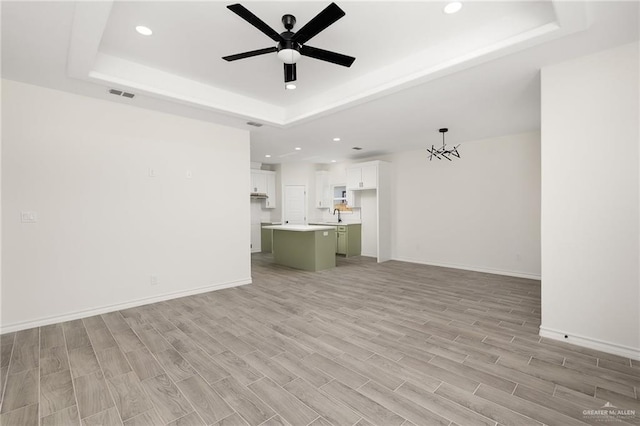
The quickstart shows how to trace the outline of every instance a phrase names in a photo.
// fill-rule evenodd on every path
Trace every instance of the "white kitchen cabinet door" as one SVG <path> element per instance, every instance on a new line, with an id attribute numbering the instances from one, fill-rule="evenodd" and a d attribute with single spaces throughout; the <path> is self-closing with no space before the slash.
<path id="1" fill-rule="evenodd" d="M 276 179 L 276 172 L 270 172 L 266 174 L 266 193 L 268 197 L 265 201 L 265 208 L 275 209 L 277 205 Z"/>
<path id="2" fill-rule="evenodd" d="M 365 163 L 356 167 L 347 168 L 347 189 L 352 190 L 375 189 L 377 188 L 377 180 L 378 168 L 377 164 L 367 164 Z"/>
<path id="3" fill-rule="evenodd" d="M 369 165 L 361 167 L 361 175 L 362 189 L 373 189 L 377 188 L 377 177 L 378 165 Z"/>
<path id="4" fill-rule="evenodd" d="M 256 193 L 267 193 L 267 176 L 260 171 L 251 171 L 251 192 Z"/>
<path id="5" fill-rule="evenodd" d="M 361 167 L 353 167 L 346 170 L 347 184 L 347 190 L 356 190 L 360 189 L 361 177 Z"/>
<path id="6" fill-rule="evenodd" d="M 332 208 L 333 204 L 331 190 L 329 183 L 329 173 L 326 171 L 316 171 L 316 179 L 315 208 Z"/>

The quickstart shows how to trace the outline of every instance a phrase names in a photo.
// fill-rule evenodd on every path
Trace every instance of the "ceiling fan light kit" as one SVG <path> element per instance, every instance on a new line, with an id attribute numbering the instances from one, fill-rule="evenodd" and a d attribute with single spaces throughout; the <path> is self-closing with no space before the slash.
<path id="1" fill-rule="evenodd" d="M 232 61 L 275 52 L 280 60 L 284 62 L 284 80 L 286 84 L 297 80 L 296 63 L 303 55 L 308 57 L 344 66 L 349 68 L 356 59 L 353 57 L 305 45 L 305 43 L 344 16 L 345 12 L 333 2 L 296 32 L 291 32 L 297 20 L 293 15 L 286 14 L 281 18 L 286 31 L 278 33 L 266 23 L 240 4 L 233 4 L 226 7 L 255 27 L 277 43 L 277 46 L 226 56 L 221 59 Z M 284 87 L 289 90 L 289 86 Z"/>
<path id="2" fill-rule="evenodd" d="M 451 156 L 459 158 L 461 157 L 458 151 L 459 144 L 452 148 L 447 148 L 445 142 L 445 133 L 448 132 L 448 128 L 440 128 L 439 131 L 442 135 L 442 147 L 436 149 L 433 144 L 430 149 L 426 149 L 430 154 L 429 158 L 430 162 L 434 156 L 439 160 L 444 158 L 452 162 Z"/>
<path id="3" fill-rule="evenodd" d="M 294 64 L 300 59 L 301 55 L 297 50 L 293 49 L 281 49 L 277 54 L 278 58 L 281 60 L 286 64 Z"/>

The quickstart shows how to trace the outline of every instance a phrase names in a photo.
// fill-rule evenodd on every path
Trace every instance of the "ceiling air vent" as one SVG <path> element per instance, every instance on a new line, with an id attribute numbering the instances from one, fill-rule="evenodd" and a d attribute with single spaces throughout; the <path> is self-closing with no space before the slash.
<path id="1" fill-rule="evenodd" d="M 111 94 L 128 98 L 132 98 L 136 95 L 135 94 L 127 92 L 125 92 L 121 90 L 114 89 L 110 89 L 107 91 Z"/>
<path id="2" fill-rule="evenodd" d="M 246 122 L 246 124 L 252 126 L 257 127 L 261 127 L 264 125 L 262 124 L 257 122 L 249 121 L 251 122 Z"/>
<path id="3" fill-rule="evenodd" d="M 353 150 L 357 150 L 358 151 L 364 149 L 361 147 L 352 147 Z"/>

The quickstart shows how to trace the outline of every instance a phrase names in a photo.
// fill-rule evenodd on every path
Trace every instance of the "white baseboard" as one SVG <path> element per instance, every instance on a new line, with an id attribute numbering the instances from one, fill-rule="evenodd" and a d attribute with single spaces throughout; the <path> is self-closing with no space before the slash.
<path id="1" fill-rule="evenodd" d="M 407 258 L 393 257 L 392 260 L 421 264 L 425 265 L 442 267 L 472 271 L 486 273 L 530 279 L 535 280 L 541 280 L 541 275 L 521 272 L 495 269 L 483 267 L 462 265 L 456 264 L 432 262 L 427 262 L 419 260 Z"/>
<path id="2" fill-rule="evenodd" d="M 4 323 L 0 328 L 0 334 L 38 327 L 92 316 L 158 302 L 222 289 L 240 286 L 253 283 L 251 278 L 244 279 L 210 285 L 193 289 L 163 294 L 131 301 L 78 311 L 70 313 L 42 318 L 5 325 Z"/>
<path id="3" fill-rule="evenodd" d="M 545 327 L 540 327 L 539 336 L 579 346 L 604 352 L 640 361 L 640 349 L 588 337 L 563 332 Z"/>

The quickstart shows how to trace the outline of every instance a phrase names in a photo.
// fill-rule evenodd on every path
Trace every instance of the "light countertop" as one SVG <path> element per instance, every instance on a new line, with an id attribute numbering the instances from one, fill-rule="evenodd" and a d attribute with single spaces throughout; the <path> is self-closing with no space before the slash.
<path id="1" fill-rule="evenodd" d="M 304 232 L 315 231 L 330 230 L 334 230 L 336 226 L 324 225 L 275 225 L 271 226 L 263 226 L 263 229 L 281 230 L 290 231 L 297 231 Z"/>
<path id="2" fill-rule="evenodd" d="M 355 225 L 359 225 L 362 223 L 358 222 L 339 222 L 341 223 L 335 222 L 310 222 L 311 225 L 331 226 L 342 226 Z"/>

